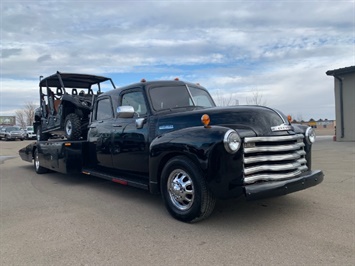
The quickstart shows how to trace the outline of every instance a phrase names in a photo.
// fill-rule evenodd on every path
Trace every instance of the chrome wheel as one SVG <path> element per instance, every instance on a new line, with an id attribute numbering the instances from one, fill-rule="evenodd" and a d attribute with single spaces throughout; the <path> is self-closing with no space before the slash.
<path id="1" fill-rule="evenodd" d="M 45 168 L 40 165 L 40 160 L 39 156 L 38 149 L 36 149 L 34 150 L 33 159 L 33 163 L 36 173 L 39 174 L 47 173 L 48 171 L 49 170 Z"/>
<path id="2" fill-rule="evenodd" d="M 195 162 L 184 156 L 177 156 L 170 159 L 165 165 L 162 171 L 161 177 L 160 188 L 165 205 L 170 214 L 175 218 L 181 221 L 190 223 L 205 219 L 212 213 L 215 205 L 216 199 L 209 189 L 208 190 L 206 179 L 202 171 Z"/>
<path id="3" fill-rule="evenodd" d="M 175 207 L 182 211 L 190 209 L 194 202 L 195 194 L 193 182 L 189 175 L 184 171 L 180 169 L 176 169 L 171 172 L 168 178 L 167 187 L 168 192 L 171 200 Z"/>
<path id="4" fill-rule="evenodd" d="M 35 160 L 34 164 L 35 162 L 35 167 L 36 171 L 38 171 L 40 166 L 39 161 L 38 154 L 36 151 L 34 158 L 35 156 L 34 160 Z"/>
<path id="5" fill-rule="evenodd" d="M 71 136 L 72 132 L 72 124 L 71 120 L 68 119 L 65 127 L 66 133 L 67 136 Z"/>

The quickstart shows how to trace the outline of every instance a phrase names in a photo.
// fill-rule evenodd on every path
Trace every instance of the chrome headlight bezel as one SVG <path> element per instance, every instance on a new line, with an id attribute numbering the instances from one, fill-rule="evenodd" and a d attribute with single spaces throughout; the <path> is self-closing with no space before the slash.
<path id="1" fill-rule="evenodd" d="M 234 154 L 240 149 L 241 145 L 241 139 L 238 133 L 234 130 L 230 129 L 225 133 L 223 141 L 226 151 L 231 154 Z"/>
<path id="2" fill-rule="evenodd" d="M 312 127 L 308 127 L 305 133 L 306 138 L 306 142 L 307 140 L 308 144 L 312 144 L 314 143 L 316 139 L 316 135 L 315 131 Z"/>

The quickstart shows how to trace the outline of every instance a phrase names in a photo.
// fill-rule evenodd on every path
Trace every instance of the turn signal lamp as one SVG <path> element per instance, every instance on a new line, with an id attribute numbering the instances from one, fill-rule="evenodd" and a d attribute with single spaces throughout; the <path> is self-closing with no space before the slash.
<path id="1" fill-rule="evenodd" d="M 210 118 L 208 114 L 203 114 L 201 118 L 202 123 L 203 123 L 205 128 L 209 127 L 210 122 Z"/>
<path id="2" fill-rule="evenodd" d="M 292 119 L 292 116 L 290 115 L 288 115 L 287 118 L 290 123 L 291 123 Z"/>

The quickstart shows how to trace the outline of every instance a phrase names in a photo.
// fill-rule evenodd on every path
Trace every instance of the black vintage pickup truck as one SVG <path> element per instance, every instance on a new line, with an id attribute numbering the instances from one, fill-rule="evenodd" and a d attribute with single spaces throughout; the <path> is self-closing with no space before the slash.
<path id="1" fill-rule="evenodd" d="M 83 140 L 40 140 L 18 151 L 23 160 L 34 162 L 36 173 L 42 173 L 52 170 L 67 174 L 78 172 L 103 178 L 125 185 L 130 185 L 161 194 L 167 209 L 174 218 L 186 222 L 195 222 L 208 217 L 212 212 L 217 198 L 228 198 L 244 196 L 249 200 L 282 195 L 311 187 L 323 182 L 323 173 L 319 170 L 311 170 L 311 150 L 315 137 L 313 128 L 291 125 L 284 114 L 271 108 L 259 106 L 216 107 L 214 102 L 207 90 L 199 85 L 177 80 L 165 81 L 142 81 L 141 82 L 100 94 L 94 102 L 88 127 L 87 138 Z"/>

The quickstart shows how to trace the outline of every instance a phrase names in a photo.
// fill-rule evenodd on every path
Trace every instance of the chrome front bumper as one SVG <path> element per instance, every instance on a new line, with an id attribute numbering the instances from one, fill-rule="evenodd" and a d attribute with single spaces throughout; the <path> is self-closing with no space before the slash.
<path id="1" fill-rule="evenodd" d="M 264 182 L 252 184 L 244 186 L 245 195 L 247 200 L 253 200 L 284 195 L 294 192 L 302 190 L 319 184 L 323 181 L 324 175 L 321 170 L 316 170 L 314 171 L 307 171 L 301 174 L 300 176 L 286 180 L 274 181 Z"/>

